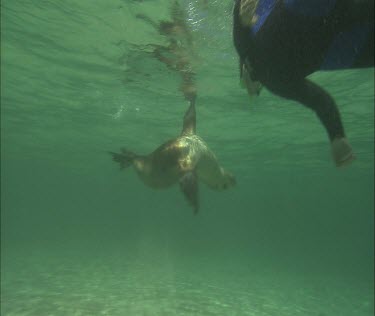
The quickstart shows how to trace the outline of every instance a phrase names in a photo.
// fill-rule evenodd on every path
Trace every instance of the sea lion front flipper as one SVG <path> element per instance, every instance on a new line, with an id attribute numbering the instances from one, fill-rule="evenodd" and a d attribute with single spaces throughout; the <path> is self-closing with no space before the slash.
<path id="1" fill-rule="evenodd" d="M 199 209 L 198 187 L 198 184 L 197 177 L 194 171 L 190 171 L 186 173 L 185 173 L 183 177 L 180 180 L 180 187 L 185 197 L 194 210 L 194 214 L 197 214 Z"/>
<path id="2" fill-rule="evenodd" d="M 190 105 L 184 116 L 183 125 L 183 127 L 181 135 L 182 136 L 192 135 L 196 133 L 196 117 L 195 102 L 195 98 L 190 99 Z"/>

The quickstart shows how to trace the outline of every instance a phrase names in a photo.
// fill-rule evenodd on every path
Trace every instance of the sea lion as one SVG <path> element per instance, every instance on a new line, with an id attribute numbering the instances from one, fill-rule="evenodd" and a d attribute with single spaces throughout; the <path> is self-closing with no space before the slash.
<path id="1" fill-rule="evenodd" d="M 211 189 L 220 191 L 236 185 L 235 177 L 220 166 L 215 155 L 208 147 L 204 141 L 196 133 L 196 122 L 195 99 L 193 99 L 184 117 L 182 131 L 179 137 L 166 142 L 148 155 L 139 155 L 125 149 L 121 149 L 121 153 L 109 152 L 115 162 L 119 163 L 121 169 L 133 166 L 139 177 L 145 185 L 155 189 L 161 189 L 169 187 L 179 182 L 180 187 L 187 200 L 194 210 L 195 215 L 199 210 L 198 187 L 198 180 L 202 181 Z"/>

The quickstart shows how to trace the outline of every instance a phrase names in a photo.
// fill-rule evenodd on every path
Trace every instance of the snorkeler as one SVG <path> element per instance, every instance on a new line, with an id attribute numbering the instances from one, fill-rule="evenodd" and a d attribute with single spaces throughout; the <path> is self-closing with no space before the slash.
<path id="1" fill-rule="evenodd" d="M 342 69 L 374 67 L 374 0 L 234 0 L 233 23 L 233 34 L 234 44 L 240 59 L 240 76 L 249 94 L 258 94 L 262 86 L 278 96 L 299 102 L 313 110 L 319 118 L 328 133 L 334 162 L 339 167 L 350 163 L 355 157 L 345 134 L 339 111 L 333 98 L 322 88 L 305 77 L 316 71 Z"/>

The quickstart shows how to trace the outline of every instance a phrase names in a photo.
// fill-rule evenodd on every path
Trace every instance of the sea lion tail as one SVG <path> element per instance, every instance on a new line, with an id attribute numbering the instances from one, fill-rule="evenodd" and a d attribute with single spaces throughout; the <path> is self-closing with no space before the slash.
<path id="1" fill-rule="evenodd" d="M 121 153 L 109 152 L 109 153 L 112 157 L 113 161 L 118 162 L 120 165 L 120 169 L 123 169 L 128 167 L 132 164 L 134 160 L 137 156 L 136 154 L 132 152 L 125 149 L 121 149 Z"/>

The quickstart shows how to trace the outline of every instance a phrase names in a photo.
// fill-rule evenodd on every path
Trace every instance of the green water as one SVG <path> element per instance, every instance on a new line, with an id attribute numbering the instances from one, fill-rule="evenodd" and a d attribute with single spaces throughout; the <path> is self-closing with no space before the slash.
<path id="1" fill-rule="evenodd" d="M 340 108 L 348 137 L 358 158 L 349 168 L 337 170 L 331 160 L 327 136 L 313 113 L 297 104 L 280 99 L 263 90 L 259 98 L 251 101 L 239 86 L 237 60 L 231 38 L 231 0 L 210 2 L 208 7 L 198 0 L 182 1 L 194 39 L 196 82 L 198 91 L 197 110 L 197 130 L 216 154 L 222 165 L 237 177 L 237 187 L 218 194 L 200 185 L 201 212 L 195 217 L 177 187 L 162 191 L 154 191 L 144 186 L 131 169 L 120 172 L 106 152 L 125 146 L 140 153 L 148 153 L 164 141 L 178 135 L 187 104 L 178 89 L 180 76 L 149 55 L 148 43 L 166 45 L 166 39 L 145 22 L 134 17 L 140 12 L 156 20 L 169 19 L 169 1 L 92 0 L 70 1 L 1 0 L 1 314 L 7 316 L 97 315 L 154 316 L 164 315 L 227 316 L 368 316 L 374 313 L 373 289 L 374 175 L 374 69 L 313 74 L 312 79 L 325 87 L 335 98 Z"/>

